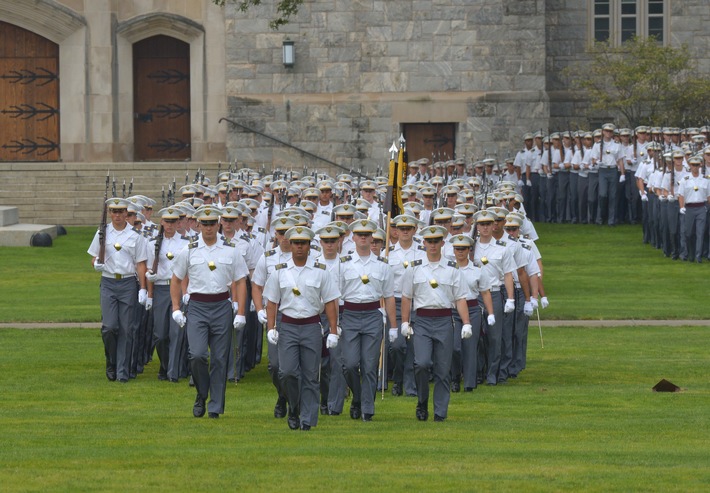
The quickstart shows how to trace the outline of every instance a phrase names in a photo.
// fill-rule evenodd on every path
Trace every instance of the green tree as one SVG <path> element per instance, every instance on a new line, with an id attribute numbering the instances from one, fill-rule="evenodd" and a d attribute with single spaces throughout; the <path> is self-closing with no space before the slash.
<path id="1" fill-rule="evenodd" d="M 702 122 L 702 112 L 708 108 L 707 102 L 710 97 L 710 83 L 693 75 L 690 53 L 686 45 L 679 48 L 663 46 L 653 38 L 634 38 L 615 48 L 607 43 L 596 43 L 589 52 L 591 60 L 583 62 L 578 62 L 565 72 L 571 77 L 571 88 L 585 92 L 592 111 L 621 116 L 632 126 L 640 124 L 663 125 L 682 125 Z"/>
<path id="2" fill-rule="evenodd" d="M 290 21 L 291 16 L 298 14 L 299 7 L 303 4 L 304 0 L 278 0 L 276 10 L 277 16 L 269 22 L 270 29 L 278 30 L 282 26 L 286 24 Z M 262 4 L 262 0 L 211 0 L 218 6 L 224 6 L 229 1 L 236 3 L 239 10 L 245 13 L 251 6 L 257 6 Z"/>

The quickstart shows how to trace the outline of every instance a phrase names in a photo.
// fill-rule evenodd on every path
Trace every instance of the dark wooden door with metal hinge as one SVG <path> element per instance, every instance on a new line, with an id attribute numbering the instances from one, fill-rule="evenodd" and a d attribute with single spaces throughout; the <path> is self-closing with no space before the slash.
<path id="1" fill-rule="evenodd" d="M 56 161 L 60 160 L 59 101 L 59 46 L 51 41 L 30 31 L 8 23 L 0 21 L 0 161 Z"/>
<path id="2" fill-rule="evenodd" d="M 408 123 L 403 125 L 403 131 L 406 142 L 408 157 L 410 162 L 423 158 L 428 158 L 431 163 L 438 161 L 445 161 L 454 158 L 456 123 Z"/>
<path id="3" fill-rule="evenodd" d="M 157 35 L 133 44 L 134 82 L 134 160 L 139 161 L 191 160 L 189 45 L 177 39 L 162 35 Z"/>

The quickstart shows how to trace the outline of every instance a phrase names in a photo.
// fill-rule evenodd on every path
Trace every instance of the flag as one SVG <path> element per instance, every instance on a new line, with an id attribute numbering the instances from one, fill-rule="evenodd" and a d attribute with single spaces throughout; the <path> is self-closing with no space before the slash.
<path id="1" fill-rule="evenodd" d="M 388 196 L 388 200 L 387 204 L 389 208 L 390 217 L 395 217 L 404 211 L 404 207 L 402 199 L 402 188 L 405 182 L 407 163 L 407 155 L 404 138 L 400 136 L 400 146 L 398 152 L 395 143 L 390 149 L 392 156 L 389 167 Z M 398 154 L 396 161 L 394 155 L 396 150 Z"/>

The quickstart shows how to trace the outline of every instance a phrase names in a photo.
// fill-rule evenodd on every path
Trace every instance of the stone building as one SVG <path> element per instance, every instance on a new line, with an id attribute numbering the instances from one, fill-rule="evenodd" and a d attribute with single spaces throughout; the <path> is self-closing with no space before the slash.
<path id="1" fill-rule="evenodd" d="M 411 158 L 506 156 L 525 131 L 549 128 L 584 113 L 584 103 L 570 93 L 560 70 L 585 56 L 585 48 L 595 39 L 606 36 L 616 43 L 631 34 L 660 34 L 666 44 L 688 43 L 701 73 L 710 73 L 710 12 L 706 0 L 359 0 L 307 0 L 289 24 L 275 32 L 267 26 L 274 13 L 272 0 L 243 14 L 230 2 L 223 9 L 206 0 L 0 0 L 0 171 L 5 179 L 0 187 L 0 205 L 19 205 L 22 221 L 85 224 L 96 222 L 106 171 L 121 179 L 136 178 L 135 191 L 157 197 L 166 181 L 203 169 L 215 174 L 219 162 L 237 160 L 241 165 L 329 171 L 360 170 L 371 175 L 389 159 L 388 148 L 403 133 Z M 295 51 L 294 64 L 284 64 L 284 43 Z M 37 190 L 53 192 L 38 205 Z"/>

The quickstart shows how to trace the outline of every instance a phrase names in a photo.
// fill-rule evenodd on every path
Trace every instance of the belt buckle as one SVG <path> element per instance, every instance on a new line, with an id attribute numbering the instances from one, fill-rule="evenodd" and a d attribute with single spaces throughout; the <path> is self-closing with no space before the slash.
<path id="1" fill-rule="evenodd" d="M 123 277 L 123 275 L 119 274 L 114 274 L 115 279 L 117 280 L 121 280 Z"/>

